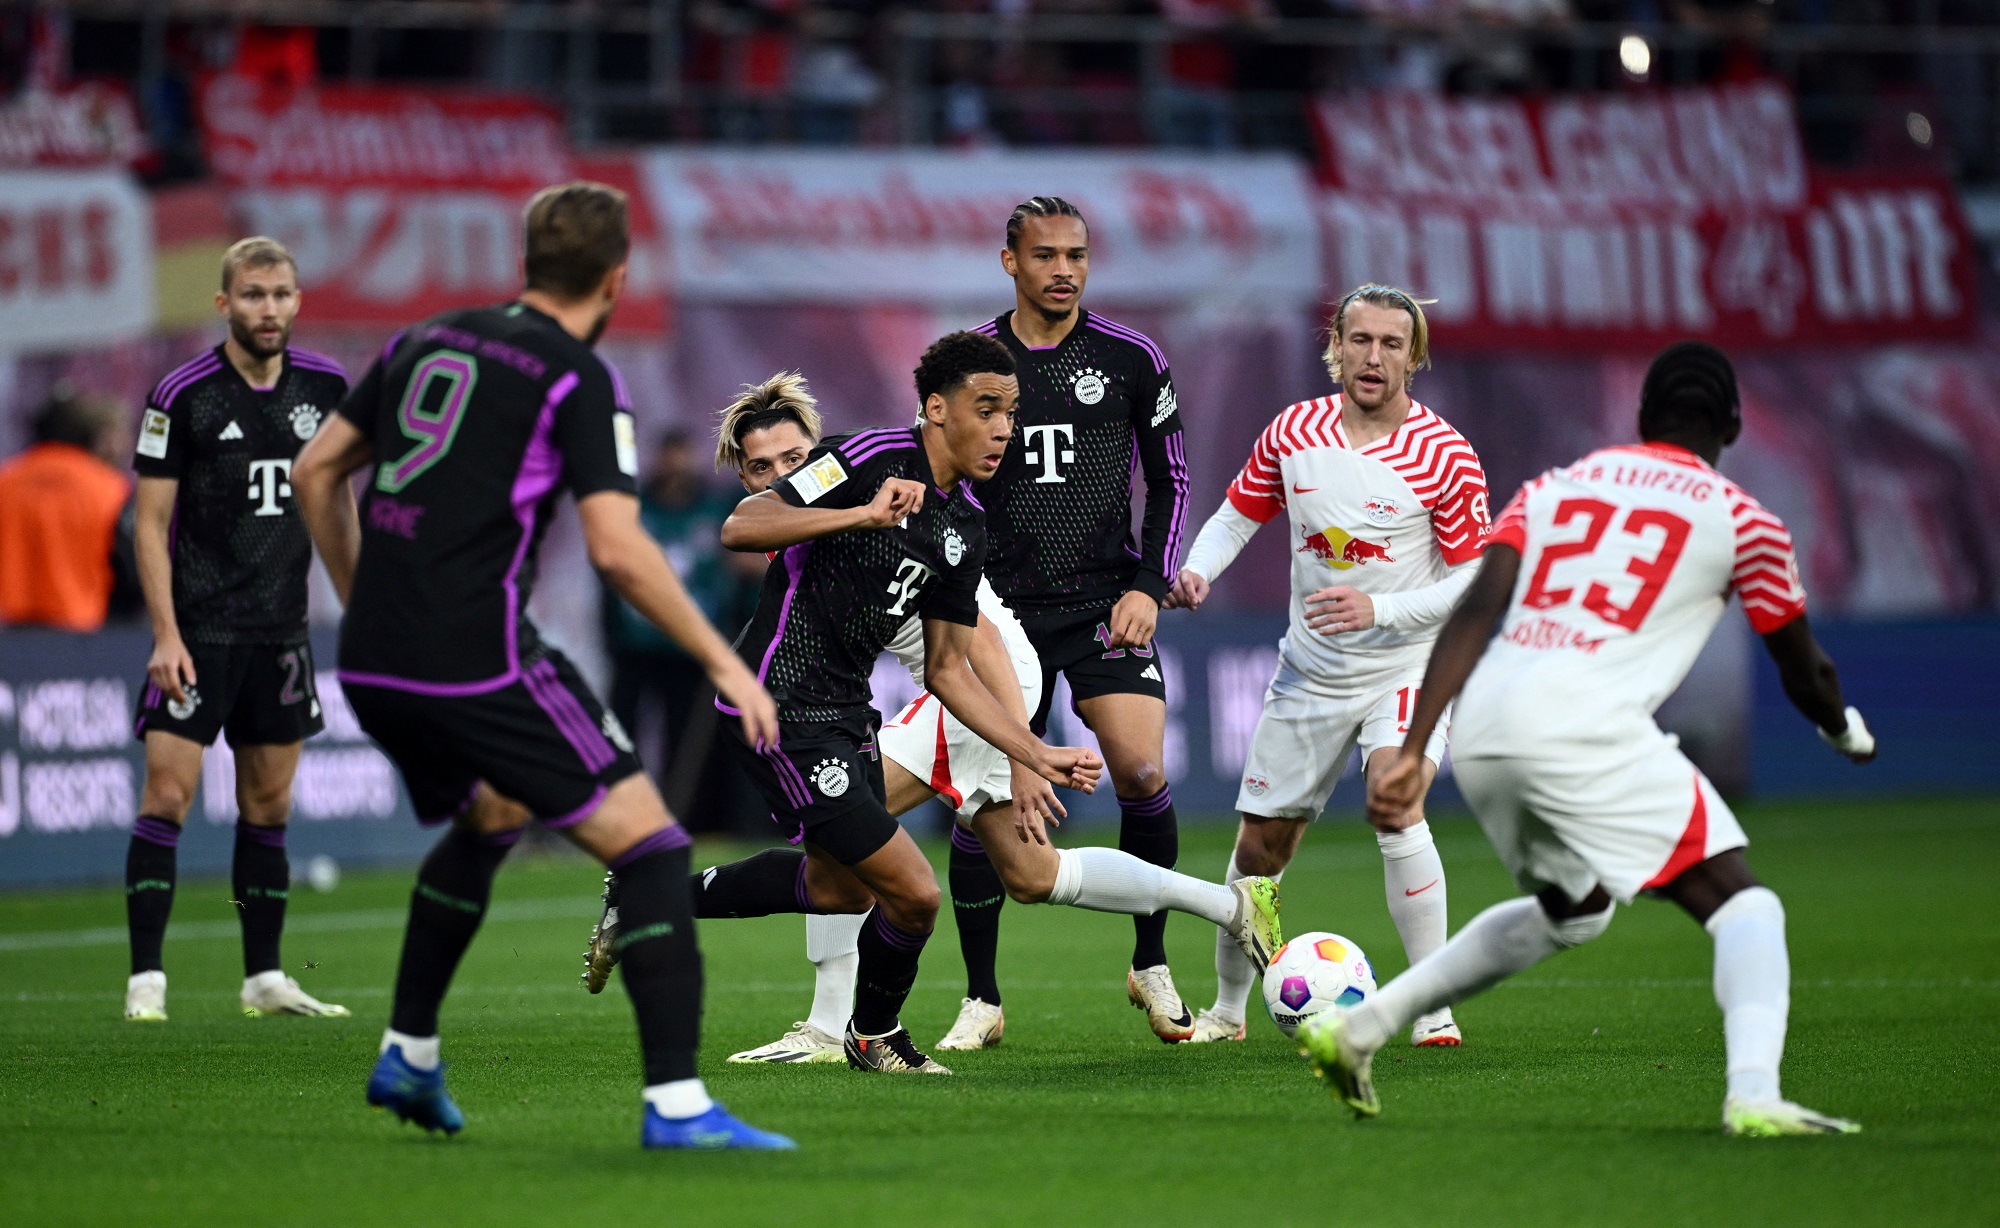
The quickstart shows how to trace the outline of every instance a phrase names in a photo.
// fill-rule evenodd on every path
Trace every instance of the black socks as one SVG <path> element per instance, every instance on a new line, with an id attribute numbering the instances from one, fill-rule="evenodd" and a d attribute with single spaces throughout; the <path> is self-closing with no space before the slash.
<path id="1" fill-rule="evenodd" d="M 997 1006 L 1002 1004 L 995 971 L 1000 914 L 1006 898 L 1005 888 L 977 836 L 955 822 L 952 827 L 948 881 L 967 978 L 966 996 Z"/>
<path id="2" fill-rule="evenodd" d="M 769 849 L 739 861 L 706 869 L 690 879 L 696 918 L 751 918 L 783 913 L 816 913 L 825 911 L 813 906 L 806 889 L 806 854 L 797 848 Z M 625 924 L 621 907 L 621 927 Z"/>
<path id="3" fill-rule="evenodd" d="M 695 1078 L 702 1004 L 703 976 L 690 893 L 688 837 L 683 829 L 672 825 L 616 860 L 612 866 L 621 880 L 619 935 L 616 941 L 624 984 L 636 1013 L 647 1086 Z"/>
<path id="4" fill-rule="evenodd" d="M 242 928 L 245 977 L 279 969 L 281 940 L 287 904 L 290 873 L 285 846 L 286 826 L 264 827 L 252 826 L 239 819 L 236 826 L 231 885 Z"/>
<path id="5" fill-rule="evenodd" d="M 492 880 L 519 834 L 519 830 L 483 837 L 453 825 L 433 849 L 421 867 L 411 899 L 409 918 L 397 976 L 390 1028 L 413 1037 L 430 1037 L 438 1034 L 438 1011 L 459 961 L 480 926 L 489 899 Z"/>
<path id="6" fill-rule="evenodd" d="M 909 933 L 889 924 L 878 904 L 866 915 L 858 941 L 858 975 L 851 1026 L 858 1035 L 879 1037 L 897 1029 L 900 1010 L 914 983 L 922 950 L 930 935 Z"/>
<path id="7" fill-rule="evenodd" d="M 128 849 L 126 872 L 126 891 L 132 974 L 163 970 L 162 946 L 175 892 L 177 850 L 180 827 L 171 821 L 143 814 L 136 819 Z"/>
<path id="8" fill-rule="evenodd" d="M 1155 795 L 1139 799 L 1120 798 L 1121 822 L 1118 848 L 1152 864 L 1170 869 L 1175 866 L 1178 856 L 1177 822 L 1169 788 L 1163 785 Z M 1132 967 L 1138 969 L 1165 964 L 1167 960 L 1164 944 L 1167 912 L 1163 910 L 1150 915 L 1134 917 L 1135 943 Z"/>

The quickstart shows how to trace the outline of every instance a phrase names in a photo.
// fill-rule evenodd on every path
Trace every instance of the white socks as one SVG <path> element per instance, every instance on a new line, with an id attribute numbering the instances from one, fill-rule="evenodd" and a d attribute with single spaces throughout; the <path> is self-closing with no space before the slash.
<path id="1" fill-rule="evenodd" d="M 1520 897 L 1495 905 L 1480 913 L 1440 949 L 1395 978 L 1349 1014 L 1349 1035 L 1356 1046 L 1371 1053 L 1408 1027 L 1420 1016 L 1470 997 L 1564 949 L 1595 937 L 1608 925 L 1613 910 L 1552 923 L 1533 897 Z"/>
<path id="2" fill-rule="evenodd" d="M 1113 848 L 1086 847 L 1058 850 L 1058 872 L 1047 902 L 1101 911 L 1144 916 L 1166 909 L 1197 915 L 1219 926 L 1227 925 L 1235 910 L 1235 895 L 1225 886 L 1204 881 L 1148 863 L 1133 855 Z M 1235 944 L 1224 933 L 1223 940 Z"/>
<path id="3" fill-rule="evenodd" d="M 415 1037 L 389 1029 L 385 1029 L 378 1053 L 386 1053 L 391 1046 L 400 1046 L 405 1061 L 413 1068 L 424 1071 L 437 1070 L 440 1061 L 438 1036 Z"/>
<path id="4" fill-rule="evenodd" d="M 1230 1023 L 1244 1023 L 1249 996 L 1257 978 L 1256 969 L 1230 935 L 1218 931 L 1215 964 L 1218 982 L 1217 998 L 1211 1012 Z M 1233 852 L 1224 881 L 1228 884 L 1246 876 L 1238 869 Z"/>
<path id="5" fill-rule="evenodd" d="M 1398 833 L 1377 833 L 1377 842 L 1383 857 L 1386 902 L 1410 963 L 1415 964 L 1443 946 L 1447 936 L 1447 899 L 1443 866 L 1426 820 Z"/>
<path id="6" fill-rule="evenodd" d="M 685 1119 L 701 1115 L 714 1106 L 699 1077 L 647 1086 L 642 1093 L 643 1100 L 663 1117 L 670 1119 Z"/>
<path id="7" fill-rule="evenodd" d="M 814 914 L 806 917 L 807 955 L 816 968 L 814 996 L 807 1022 L 821 1032 L 837 1037 L 844 1034 L 851 1013 L 858 972 L 858 937 L 866 914 Z"/>
<path id="8" fill-rule="evenodd" d="M 1717 909 L 1705 924 L 1715 944 L 1713 990 L 1724 1017 L 1728 1095 L 1744 1101 L 1767 1102 L 1780 1100 L 1779 1065 L 1785 1041 L 1789 1003 L 1789 964 L 1785 936 L 1785 912 L 1777 894 L 1760 885 L 1738 892 Z"/>

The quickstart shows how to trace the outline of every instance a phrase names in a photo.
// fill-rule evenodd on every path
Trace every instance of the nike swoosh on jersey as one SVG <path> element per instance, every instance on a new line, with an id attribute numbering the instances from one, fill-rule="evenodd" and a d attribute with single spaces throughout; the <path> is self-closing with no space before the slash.
<path id="1" fill-rule="evenodd" d="M 1405 893 L 1406 897 L 1420 894 L 1425 891 L 1438 884 L 1442 880 L 1434 880 L 1424 886 L 1413 890 L 1406 889 Z"/>
<path id="2" fill-rule="evenodd" d="M 1298 494 L 1312 493 L 1318 491 L 1319 487 L 1308 488 L 1302 487 L 1294 483 L 1291 488 L 1293 493 Z"/>

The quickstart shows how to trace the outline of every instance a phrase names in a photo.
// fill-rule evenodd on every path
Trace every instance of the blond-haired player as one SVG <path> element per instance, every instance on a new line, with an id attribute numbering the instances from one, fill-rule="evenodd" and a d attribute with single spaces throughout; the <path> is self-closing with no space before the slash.
<path id="1" fill-rule="evenodd" d="M 1654 710 L 1681 683 L 1733 592 L 1776 663 L 1785 694 L 1839 752 L 1858 764 L 1874 758 L 1875 744 L 1858 712 L 1845 704 L 1835 667 L 1810 632 L 1791 537 L 1778 519 L 1712 467 L 1742 428 L 1734 371 L 1719 349 L 1685 341 L 1660 353 L 1643 381 L 1638 444 L 1603 449 L 1527 483 L 1499 518 L 1475 582 L 1439 637 L 1406 742 L 1369 786 L 1370 814 L 1394 816 L 1421 797 L 1425 742 L 1455 695 L 1459 706 L 1454 742 L 1459 781 L 1489 839 L 1525 894 L 1482 911 L 1448 943 L 1351 1011 L 1326 1011 L 1300 1032 L 1316 1069 L 1360 1117 L 1379 1113 L 1370 1073 L 1373 1053 L 1420 1014 L 1462 1000 L 1605 930 L 1616 902 L 1650 891 L 1679 903 L 1714 940 L 1714 993 L 1723 1012 L 1727 1089 L 1721 1116 L 1726 1133 L 1756 1136 L 1851 1133 L 1860 1127 L 1782 1099 L 1778 1076 L 1790 1005 L 1783 903 L 1751 875 L 1742 852 L 1748 841 L 1726 802 L 1653 720 Z"/>
<path id="2" fill-rule="evenodd" d="M 1428 361 L 1427 324 L 1420 304 L 1402 289 L 1370 284 L 1355 289 L 1337 305 L 1325 361 L 1342 392 L 1287 407 L 1263 432 L 1220 508 L 1201 529 L 1168 603 L 1198 609 L 1213 583 L 1264 523 L 1288 512 L 1292 558 L 1291 620 L 1248 754 L 1236 803 L 1242 819 L 1227 876 L 1279 875 L 1293 858 L 1306 827 L 1323 809 L 1357 744 L 1370 777 L 1392 760 L 1410 719 L 1432 641 L 1471 576 L 1488 528 L 1487 489 L 1478 459 L 1459 432 L 1409 395 L 1414 373 Z M 1373 817 L 1384 862 L 1387 905 L 1411 962 L 1444 944 L 1447 925 L 1445 873 L 1424 815 L 1422 789 L 1405 811 Z M 1217 944 L 1217 1002 L 1197 1016 L 1192 1041 L 1242 1040 L 1254 969 L 1229 942 Z M 1416 1021 L 1412 1044 L 1456 1047 L 1461 1035 L 1447 1008 Z M 1426 747 L 1426 790 L 1444 750 L 1443 726 Z"/>

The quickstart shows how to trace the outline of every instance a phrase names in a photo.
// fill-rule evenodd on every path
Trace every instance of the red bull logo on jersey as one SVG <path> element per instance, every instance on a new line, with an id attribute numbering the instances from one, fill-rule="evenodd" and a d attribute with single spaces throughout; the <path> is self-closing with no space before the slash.
<path id="1" fill-rule="evenodd" d="M 1386 544 L 1379 545 L 1351 535 L 1336 525 L 1317 532 L 1309 532 L 1304 535 L 1304 543 L 1298 550 L 1302 553 L 1309 553 L 1336 570 L 1346 570 L 1358 565 L 1370 562 L 1394 562 Z"/>

